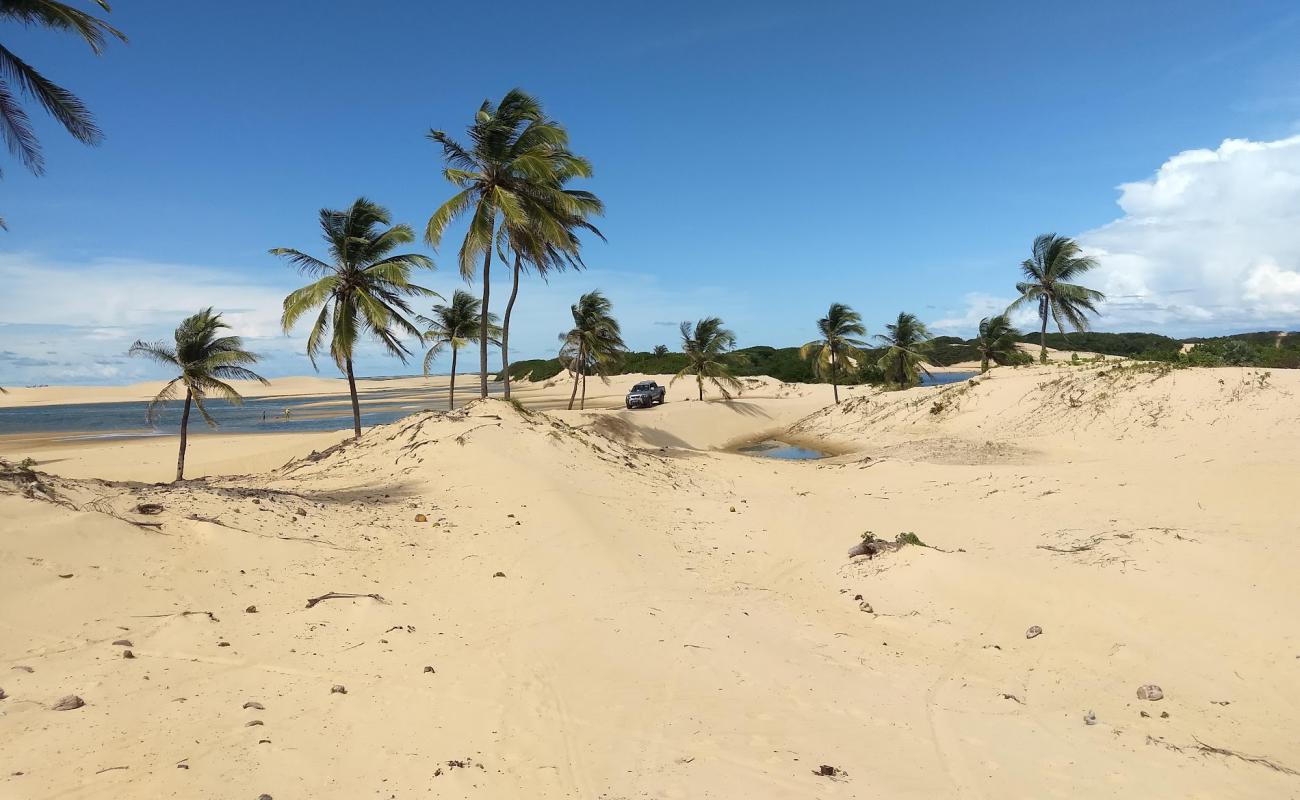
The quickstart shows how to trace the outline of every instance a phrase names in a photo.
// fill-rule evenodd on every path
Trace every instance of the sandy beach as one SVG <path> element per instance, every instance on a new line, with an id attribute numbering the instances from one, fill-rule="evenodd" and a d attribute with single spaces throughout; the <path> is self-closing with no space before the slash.
<path id="1" fill-rule="evenodd" d="M 973 382 L 892 393 L 853 388 L 832 408 L 828 388 L 754 379 L 734 402 L 688 400 L 695 386 L 679 380 L 663 406 L 627 412 L 620 395 L 637 376 L 588 385 L 588 411 L 564 411 L 570 386 L 562 380 L 518 386 L 525 413 L 494 399 L 373 428 L 356 444 L 336 434 L 194 437 L 192 481 L 170 486 L 174 439 L 72 444 L 34 453 L 35 473 L 9 466 L 0 495 L 0 741 L 0 795 L 7 797 L 597 797 L 930 798 L 1074 797 L 1285 798 L 1300 792 L 1299 623 L 1292 612 L 1300 558 L 1294 478 L 1300 465 L 1300 373 L 1112 364 L 1001 369 Z M 791 463 L 732 452 L 739 444 L 770 436 L 825 446 L 835 457 Z M 924 543 L 849 557 L 867 530 L 885 544 L 908 532 Z M 1161 686 L 1163 700 L 1138 699 L 1146 684 Z M 52 710 L 68 694 L 85 706 Z"/>

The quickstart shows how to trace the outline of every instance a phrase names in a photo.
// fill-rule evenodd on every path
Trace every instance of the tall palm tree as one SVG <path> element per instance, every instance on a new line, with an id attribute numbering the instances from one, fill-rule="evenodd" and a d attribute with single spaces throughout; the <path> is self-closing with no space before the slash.
<path id="1" fill-rule="evenodd" d="M 221 336 L 219 332 L 230 327 L 210 307 L 185 319 L 174 332 L 174 345 L 163 341 L 148 343 L 137 340 L 129 350 L 129 355 L 147 357 L 163 365 L 180 369 L 180 375 L 168 382 L 147 406 L 147 417 L 151 423 L 155 422 L 159 410 L 184 387 L 185 397 L 180 426 L 180 437 L 176 481 L 182 480 L 187 446 L 188 425 L 192 402 L 210 427 L 216 427 L 217 423 L 208 413 L 204 401 L 210 395 L 217 394 L 233 404 L 242 404 L 242 397 L 226 380 L 254 380 L 266 385 L 270 382 L 245 367 L 258 362 L 258 356 L 243 349 L 243 342 L 239 336 Z"/>
<path id="2" fill-rule="evenodd" d="M 287 296 L 283 304 L 282 325 L 286 334 L 305 313 L 320 309 L 307 339 L 307 353 L 314 366 L 328 336 L 330 354 L 348 381 L 354 420 L 354 437 L 361 437 L 360 412 L 353 368 L 354 348 L 361 334 L 368 333 L 390 353 L 404 362 L 410 353 L 398 337 L 398 330 L 419 339 L 423 335 L 407 317 L 412 314 L 406 296 L 438 296 L 436 292 L 411 283 L 411 273 L 414 268 L 434 269 L 432 260 L 422 254 L 392 254 L 393 250 L 414 240 L 413 230 L 403 223 L 392 227 L 388 210 L 362 197 L 345 210 L 321 209 L 320 222 L 331 264 L 290 248 L 273 248 L 269 253 L 283 257 L 303 274 L 317 279 Z"/>
<path id="3" fill-rule="evenodd" d="M 427 327 L 422 337 L 426 344 L 433 344 L 426 353 L 423 366 L 424 375 L 428 375 L 433 360 L 450 346 L 452 357 L 448 408 L 453 409 L 458 352 L 461 348 L 479 340 L 480 301 L 469 292 L 459 289 L 454 292 L 450 305 L 434 305 L 432 317 L 417 316 L 417 321 Z M 495 337 L 500 336 L 500 329 L 496 325 L 496 315 L 490 315 L 489 335 Z"/>
<path id="4" fill-rule="evenodd" d="M 583 229 L 593 233 L 604 242 L 604 235 L 586 219 L 586 215 L 603 213 L 603 203 L 591 193 L 572 190 L 564 190 L 575 205 L 584 210 L 579 214 L 570 214 L 560 211 L 551 212 L 564 229 L 563 241 L 548 241 L 546 231 L 529 218 L 526 227 L 515 226 L 508 219 L 502 224 L 498 240 L 504 242 L 513 254 L 512 287 L 507 304 L 499 342 L 502 361 L 503 394 L 506 399 L 510 398 L 509 354 L 508 339 L 510 321 L 518 293 L 521 274 L 531 267 L 545 280 L 550 271 L 561 271 L 568 268 L 581 269 L 585 267 L 580 251 L 581 243 L 576 230 Z M 505 261 L 505 254 L 500 254 L 501 259 Z"/>
<path id="5" fill-rule="evenodd" d="M 1046 332 L 1050 316 L 1063 336 L 1067 325 L 1077 331 L 1088 330 L 1087 313 L 1099 313 L 1094 304 L 1105 300 L 1104 293 L 1068 282 L 1098 266 L 1096 260 L 1083 255 L 1080 246 L 1072 239 L 1051 233 L 1038 236 L 1034 241 L 1031 258 L 1022 262 L 1021 268 L 1027 280 L 1016 284 L 1016 289 L 1022 295 L 1007 308 L 1008 312 L 1030 303 L 1036 303 L 1041 322 L 1040 335 L 1040 363 L 1047 363 Z"/>
<path id="6" fill-rule="evenodd" d="M 721 320 L 715 316 L 698 320 L 693 328 L 689 322 L 681 322 L 680 329 L 683 351 L 689 362 L 670 381 L 670 385 L 683 376 L 692 375 L 696 377 L 700 401 L 704 399 L 704 382 L 706 378 L 715 385 L 726 400 L 732 399 L 729 390 L 739 391 L 743 386 L 731 373 L 729 355 L 736 345 L 736 338 L 733 332 L 724 328 Z"/>
<path id="7" fill-rule="evenodd" d="M 669 350 L 667 346 L 662 344 L 654 346 L 652 353 L 655 357 L 662 357 L 669 354 Z"/>
<path id="8" fill-rule="evenodd" d="M 580 408 L 585 408 L 586 375 L 597 374 L 607 382 L 610 369 L 626 349 L 618 322 L 612 315 L 612 304 L 598 289 L 581 296 L 576 304 L 571 306 L 573 328 L 560 336 L 561 345 L 559 359 L 574 376 L 574 385 L 568 406 L 571 411 L 581 382 L 582 398 Z"/>
<path id="9" fill-rule="evenodd" d="M 815 359 L 814 365 L 819 374 L 830 379 L 833 387 L 834 400 L 838 405 L 838 371 L 844 357 L 860 360 L 860 350 L 866 343 L 857 337 L 866 336 L 866 328 L 862 325 L 860 315 L 845 304 L 834 303 L 830 306 L 827 316 L 817 322 L 821 338 L 803 345 L 800 352 L 803 359 Z"/>
<path id="10" fill-rule="evenodd" d="M 920 372 L 930 376 L 923 360 L 929 345 L 930 335 L 925 325 L 913 314 L 901 312 L 895 322 L 886 325 L 887 334 L 874 336 L 877 342 L 885 348 L 885 352 L 878 362 L 888 381 L 903 389 L 918 384 Z"/>
<path id="11" fill-rule="evenodd" d="M 988 372 L 990 360 L 1000 365 L 1010 364 L 1019 352 L 1017 343 L 1022 334 L 1011 323 L 1006 313 L 984 318 L 979 322 L 978 335 L 973 343 L 981 356 L 981 374 Z"/>
<path id="12" fill-rule="evenodd" d="M 9 149 L 32 173 L 39 175 L 44 173 L 44 160 L 41 146 L 30 119 L 18 100 L 19 93 L 32 98 L 62 125 L 77 140 L 92 146 L 102 143 L 103 134 L 95 124 L 91 113 L 76 95 L 51 81 L 4 46 L 0 44 L 0 133 Z M 126 42 L 125 35 L 105 21 L 64 3 L 53 0 L 0 0 L 0 19 L 72 33 L 80 37 L 97 56 L 103 52 L 108 36 Z M 105 12 L 112 12 L 107 0 L 90 0 Z"/>
<path id="13" fill-rule="evenodd" d="M 458 255 L 462 278 L 473 279 L 481 260 L 482 300 L 480 322 L 480 395 L 487 398 L 491 257 L 497 242 L 499 221 L 520 232 L 535 227 L 539 238 L 548 243 L 564 243 L 571 232 L 565 220 L 584 215 L 584 211 L 562 184 L 566 177 L 589 177 L 591 172 L 589 163 L 567 151 L 568 135 L 561 126 L 546 118 L 538 102 L 520 89 L 511 89 L 497 105 L 485 99 L 468 131 L 472 144 L 465 148 L 441 130 L 431 130 L 427 137 L 441 146 L 446 163 L 443 176 L 459 190 L 429 218 L 424 240 L 436 249 L 449 223 L 468 213 L 470 221 Z"/>

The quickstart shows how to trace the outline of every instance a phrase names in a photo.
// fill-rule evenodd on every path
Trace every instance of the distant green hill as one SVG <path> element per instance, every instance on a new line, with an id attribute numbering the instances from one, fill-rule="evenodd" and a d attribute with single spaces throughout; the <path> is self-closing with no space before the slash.
<path id="1" fill-rule="evenodd" d="M 1274 368 L 1300 368 L 1300 331 L 1280 335 L 1275 331 L 1235 334 L 1229 336 L 1180 340 L 1154 333 L 1128 332 L 1123 333 L 1087 332 L 1068 334 L 1048 333 L 1047 344 L 1052 348 L 1168 362 L 1182 361 L 1199 366 L 1256 366 Z M 769 376 L 785 382 L 819 383 L 810 363 L 800 358 L 798 347 L 753 346 L 736 350 L 734 373 L 739 376 Z M 685 355 L 671 352 L 660 357 L 648 352 L 631 352 L 624 356 L 617 369 L 618 374 L 676 374 L 686 363 Z M 972 340 L 946 336 L 933 339 L 928 361 L 937 366 L 980 360 Z M 558 359 L 531 359 L 512 363 L 510 371 L 512 379 L 527 377 L 536 381 L 549 379 L 564 371 Z M 873 366 L 883 353 L 881 349 L 866 349 L 863 369 L 857 374 L 843 376 L 843 383 L 874 382 Z M 1023 336 L 1020 341 L 1037 345 L 1038 335 Z M 1187 355 L 1182 353 L 1184 344 L 1195 345 Z"/>

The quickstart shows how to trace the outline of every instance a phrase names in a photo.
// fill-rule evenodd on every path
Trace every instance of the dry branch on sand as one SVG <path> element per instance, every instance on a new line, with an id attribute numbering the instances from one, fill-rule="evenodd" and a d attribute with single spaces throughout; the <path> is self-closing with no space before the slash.
<path id="1" fill-rule="evenodd" d="M 308 599 L 306 604 L 306 608 L 312 608 L 316 605 L 325 600 L 334 599 L 359 598 L 371 598 L 383 604 L 391 604 L 387 600 L 377 593 L 351 593 L 329 592 L 320 596 Z"/>

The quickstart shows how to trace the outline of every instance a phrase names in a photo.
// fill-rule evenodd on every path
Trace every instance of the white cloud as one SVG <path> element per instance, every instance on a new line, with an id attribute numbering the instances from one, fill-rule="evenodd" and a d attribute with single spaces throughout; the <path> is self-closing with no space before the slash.
<path id="1" fill-rule="evenodd" d="M 963 310 L 947 312 L 951 315 L 928 323 L 928 327 L 936 334 L 961 336 L 966 339 L 974 336 L 982 319 L 1003 313 L 1014 300 L 1014 296 L 1001 297 L 981 292 L 973 292 L 965 295 L 963 299 L 965 306 Z M 1012 312 L 1012 322 L 1023 330 L 1027 330 L 1038 327 L 1036 311 L 1031 308 L 1021 308 Z"/>
<path id="2" fill-rule="evenodd" d="M 164 374 L 153 363 L 125 356 L 133 340 L 168 340 L 179 320 L 209 305 L 222 312 L 236 334 L 262 358 L 257 371 L 270 377 L 312 373 L 311 365 L 303 352 L 307 320 L 289 336 L 282 335 L 279 321 L 282 297 L 302 282 L 292 270 L 279 270 L 262 281 L 251 279 L 252 270 L 116 259 L 96 259 L 85 262 L 56 261 L 29 254 L 0 254 L 0 284 L 7 288 L 0 300 L 0 385 L 29 385 L 43 383 L 118 383 L 156 379 Z M 661 342 L 675 345 L 675 331 L 653 327 L 663 317 L 690 319 L 710 313 L 742 314 L 746 303 L 719 287 L 699 286 L 677 289 L 662 285 L 657 276 L 611 270 L 556 274 L 548 283 L 526 276 L 514 313 L 511 341 L 513 359 L 554 356 L 558 333 L 570 326 L 569 306 L 584 292 L 600 287 L 612 300 L 630 346 L 644 349 Z M 383 353 L 378 345 L 367 341 L 358 347 L 357 372 L 362 375 L 415 374 L 423 361 L 416 342 L 407 342 L 416 355 L 405 365 Z M 438 272 L 422 277 L 420 282 L 449 298 L 455 289 L 465 286 L 454 274 Z M 509 292 L 509 271 L 499 269 L 493 280 L 492 309 L 501 314 Z M 474 369 L 478 351 L 462 354 L 461 368 Z M 320 364 L 322 375 L 335 373 L 327 356 Z M 443 355 L 433 371 L 447 370 L 451 358 Z M 436 299 L 418 303 L 417 311 L 427 314 Z M 494 351 L 489 365 L 500 366 L 499 356 Z"/>
<path id="3" fill-rule="evenodd" d="M 1221 333 L 1240 328 L 1297 327 L 1300 310 L 1300 140 L 1300 136 L 1268 142 L 1227 139 L 1216 149 L 1189 150 L 1169 158 L 1150 179 L 1120 185 L 1119 204 L 1125 216 L 1100 228 L 1079 235 L 1079 240 L 1101 263 L 1087 283 L 1109 295 L 1097 326 L 1108 329 L 1153 329 L 1175 334 Z"/>

